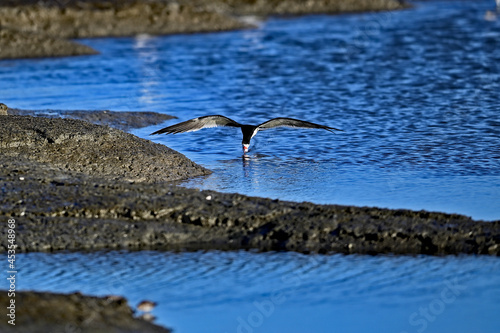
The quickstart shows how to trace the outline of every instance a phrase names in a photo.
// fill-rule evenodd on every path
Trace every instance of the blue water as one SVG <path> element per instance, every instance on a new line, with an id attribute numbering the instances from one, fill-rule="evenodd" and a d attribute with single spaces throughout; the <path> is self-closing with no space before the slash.
<path id="1" fill-rule="evenodd" d="M 247 159 L 242 159 L 239 129 L 209 129 L 194 133 L 150 137 L 149 133 L 177 121 L 135 131 L 137 135 L 168 145 L 214 171 L 213 175 L 184 182 L 185 186 L 289 200 L 431 210 L 465 214 L 477 219 L 491 220 L 500 219 L 500 21 L 485 21 L 485 11 L 493 8 L 493 1 L 417 2 L 414 9 L 395 12 L 329 16 L 307 16 L 290 19 L 273 18 L 252 30 L 221 33 L 111 39 L 91 39 L 82 41 L 102 52 L 97 56 L 53 59 L 0 61 L 0 87 L 2 101 L 12 107 L 32 109 L 81 109 L 150 110 L 168 113 L 179 117 L 179 121 L 210 114 L 223 114 L 243 123 L 257 124 L 273 117 L 288 116 L 326 124 L 346 131 L 335 135 L 326 131 L 280 129 L 261 132 L 254 138 Z"/>
<path id="2" fill-rule="evenodd" d="M 467 214 L 477 219 L 500 220 L 500 21 L 484 21 L 485 11 L 493 8 L 493 1 L 417 2 L 414 9 L 397 12 L 270 19 L 254 30 L 210 34 L 83 40 L 100 51 L 101 55 L 70 58 L 0 61 L 0 102 L 20 109 L 94 109 L 159 111 L 175 115 L 180 121 L 209 114 L 223 114 L 241 122 L 258 123 L 279 115 L 305 119 L 344 129 L 339 135 L 321 131 L 287 129 L 261 132 L 254 138 L 248 158 L 242 158 L 239 130 L 214 129 L 173 136 L 148 137 L 162 125 L 138 130 L 133 133 L 170 146 L 215 172 L 210 176 L 183 182 L 187 186 L 290 200 L 432 210 Z M 157 301 L 157 322 L 183 332 L 497 332 L 500 325 L 500 259 L 470 256 L 458 257 L 359 256 L 355 255 L 309 256 L 293 253 L 211 252 L 190 253 L 146 252 L 57 253 L 53 254 L 34 253 L 18 255 L 18 287 L 24 289 L 125 295 L 133 305 L 145 298 Z"/>
<path id="3" fill-rule="evenodd" d="M 396 332 L 447 332 L 498 332 L 500 303 L 500 258 L 486 256 L 434 257 L 335 255 L 304 255 L 296 253 L 208 252 L 183 253 L 159 252 L 116 252 L 43 254 L 33 253 L 19 255 L 16 261 L 19 267 L 18 288 L 65 292 L 81 292 L 94 295 L 125 295 L 133 307 L 146 298 L 159 303 L 153 314 L 158 317 L 157 323 L 173 328 L 180 333 L 195 332 L 291 332 Z"/>

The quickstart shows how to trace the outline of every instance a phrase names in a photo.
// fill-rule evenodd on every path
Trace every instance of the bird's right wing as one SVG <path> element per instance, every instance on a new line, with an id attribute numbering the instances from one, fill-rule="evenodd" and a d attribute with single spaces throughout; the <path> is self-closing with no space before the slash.
<path id="1" fill-rule="evenodd" d="M 229 127 L 240 127 L 242 125 L 233 120 L 224 116 L 218 115 L 213 115 L 209 116 L 205 116 L 189 120 L 170 126 L 166 127 L 155 132 L 150 135 L 162 134 L 164 133 L 169 134 L 173 134 L 186 132 L 197 131 L 203 128 L 209 128 L 222 126 Z"/>
<path id="2" fill-rule="evenodd" d="M 275 118 L 267 121 L 257 126 L 258 130 L 263 130 L 273 128 L 281 127 L 300 128 L 305 128 L 324 129 L 333 132 L 334 130 L 343 131 L 339 129 L 323 125 L 297 119 L 280 117 L 281 118 Z"/>

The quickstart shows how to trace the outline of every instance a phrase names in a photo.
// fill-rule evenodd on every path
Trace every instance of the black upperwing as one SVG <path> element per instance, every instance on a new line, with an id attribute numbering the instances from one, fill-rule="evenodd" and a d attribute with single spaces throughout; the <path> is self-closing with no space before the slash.
<path id="1" fill-rule="evenodd" d="M 299 128 L 303 128 L 324 129 L 333 132 L 334 130 L 343 131 L 339 129 L 335 128 L 310 122 L 291 118 L 280 117 L 276 118 L 266 121 L 256 127 L 260 130 L 263 130 L 273 128 L 282 127 Z"/>
<path id="2" fill-rule="evenodd" d="M 164 134 L 162 133 L 171 134 L 182 133 L 186 132 L 197 131 L 204 128 L 221 127 L 219 126 L 232 127 L 241 127 L 242 125 L 231 119 L 221 115 L 211 115 L 192 119 L 173 125 L 163 128 L 149 135 Z"/>

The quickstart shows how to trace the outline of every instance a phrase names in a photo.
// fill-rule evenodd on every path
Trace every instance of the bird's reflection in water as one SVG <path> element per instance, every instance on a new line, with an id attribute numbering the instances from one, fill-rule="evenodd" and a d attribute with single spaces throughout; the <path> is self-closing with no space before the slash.
<path id="1" fill-rule="evenodd" d="M 250 153 L 246 152 L 242 154 L 242 158 L 241 158 L 243 169 L 243 176 L 247 178 L 252 176 L 252 175 L 256 173 L 259 174 L 258 170 L 260 165 L 264 158 L 270 157 L 269 156 L 265 154 L 255 153 Z"/>
<path id="2" fill-rule="evenodd" d="M 244 152 L 242 156 L 243 174 L 244 177 L 249 177 L 250 175 L 251 157 L 250 155 L 245 152 Z"/>

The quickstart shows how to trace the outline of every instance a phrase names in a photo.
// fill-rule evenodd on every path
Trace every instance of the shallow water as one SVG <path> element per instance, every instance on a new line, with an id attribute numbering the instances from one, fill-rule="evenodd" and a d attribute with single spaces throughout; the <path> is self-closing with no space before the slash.
<path id="1" fill-rule="evenodd" d="M 101 51 L 101 55 L 72 58 L 0 61 L 0 84 L 2 102 L 20 108 L 150 110 L 168 113 L 179 117 L 179 121 L 209 114 L 223 114 L 243 123 L 259 123 L 273 117 L 286 116 L 327 124 L 345 131 L 335 135 L 326 131 L 280 129 L 261 132 L 254 138 L 247 159 L 242 159 L 239 129 L 210 129 L 188 134 L 149 137 L 148 134 L 162 126 L 137 130 L 135 134 L 168 145 L 215 172 L 212 176 L 186 181 L 184 186 L 299 201 L 433 210 L 466 214 L 478 219 L 500 219 L 500 51 L 500 19 L 492 22 L 484 20 L 485 11 L 492 8 L 492 1 L 419 2 L 414 9 L 395 12 L 329 16 L 309 16 L 287 19 L 272 18 L 254 30 L 221 33 L 110 39 L 94 39 L 82 41 Z"/>
<path id="2" fill-rule="evenodd" d="M 144 298 L 160 303 L 152 313 L 158 317 L 157 323 L 169 326 L 179 333 L 198 332 L 399 332 L 497 332 L 500 321 L 498 315 L 500 300 L 500 258 L 486 256 L 434 257 L 335 255 L 305 255 L 294 253 L 210 252 L 179 253 L 165 252 L 115 252 L 94 253 L 24 254 L 18 256 L 18 288 L 65 292 L 81 291 L 86 294 L 101 295 L 115 294 L 124 295 L 134 307 Z"/>
<path id="3" fill-rule="evenodd" d="M 477 219 L 500 219 L 500 51 L 500 21 L 490 22 L 483 19 L 485 11 L 493 6 L 492 1 L 421 2 L 412 10 L 386 13 L 270 19 L 255 30 L 211 34 L 83 40 L 103 53 L 97 56 L 53 59 L 0 61 L 0 101 L 17 108 L 149 110 L 177 115 L 180 121 L 208 114 L 223 114 L 241 122 L 258 123 L 277 116 L 289 116 L 323 123 L 345 130 L 337 135 L 325 131 L 283 130 L 260 132 L 254 139 L 247 159 L 242 159 L 239 131 L 215 129 L 180 135 L 150 138 L 177 150 L 214 171 L 212 176 L 184 182 L 188 186 L 291 200 L 433 210 L 468 214 Z M 500 259 L 488 257 L 308 256 L 292 253 L 213 252 L 188 253 L 122 252 L 40 254 L 19 254 L 18 288 L 25 289 L 124 295 L 134 304 L 145 298 L 157 301 L 158 322 L 182 332 L 497 332 L 500 322 L 498 316 L 500 300 Z M 159 126 L 133 132 L 145 138 Z"/>

